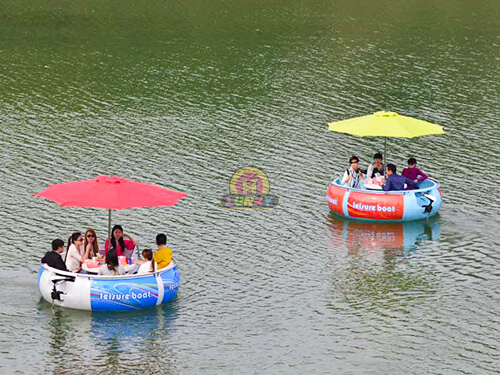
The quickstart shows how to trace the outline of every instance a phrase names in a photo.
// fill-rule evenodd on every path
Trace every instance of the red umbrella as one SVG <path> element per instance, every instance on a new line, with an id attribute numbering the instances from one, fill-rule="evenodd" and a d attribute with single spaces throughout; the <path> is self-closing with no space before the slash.
<path id="1" fill-rule="evenodd" d="M 99 176 L 99 177 L 91 179 L 48 185 L 50 187 L 34 195 L 57 203 L 63 206 L 69 206 L 99 208 L 109 209 L 109 220 L 108 225 L 110 228 L 111 220 L 111 209 L 115 210 L 138 207 L 174 206 L 181 199 L 187 196 L 186 193 L 171 190 L 155 185 L 130 180 L 114 176 Z"/>

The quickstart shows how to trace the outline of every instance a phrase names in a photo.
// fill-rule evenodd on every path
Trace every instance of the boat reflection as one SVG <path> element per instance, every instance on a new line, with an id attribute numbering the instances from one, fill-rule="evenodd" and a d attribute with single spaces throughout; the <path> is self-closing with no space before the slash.
<path id="1" fill-rule="evenodd" d="M 175 364 L 175 354 L 170 349 L 173 342 L 172 336 L 175 329 L 175 322 L 177 315 L 177 300 L 169 304 L 122 314 L 111 314 L 107 312 L 92 312 L 90 335 L 93 347 L 99 347 L 101 364 L 108 369 L 113 369 L 112 373 L 122 373 L 132 369 L 137 373 L 160 373 L 168 375 L 179 373 L 178 369 Z"/>
<path id="2" fill-rule="evenodd" d="M 426 241 L 439 241 L 440 235 L 440 230 L 439 217 L 433 217 L 428 220 L 415 221 L 409 222 L 389 222 L 385 223 L 377 222 L 363 222 L 342 218 L 334 215 L 330 215 L 327 222 L 332 234 L 332 245 L 336 248 L 342 248 L 346 247 L 349 252 L 385 250 L 390 249 L 399 249 L 410 250 L 415 249 L 422 243 Z"/>
<path id="3" fill-rule="evenodd" d="M 126 373 L 130 372 L 143 373 L 160 373 L 168 375 L 178 374 L 179 370 L 176 364 L 176 353 L 171 350 L 178 312 L 176 299 L 171 304 L 130 312 L 122 313 L 94 312 L 55 308 L 53 312 L 48 304 L 41 300 L 39 304 L 39 309 L 48 319 L 49 330 L 48 351 L 49 362 L 53 365 L 54 373 L 79 374 L 83 367 L 88 372 L 98 372 L 103 371 L 107 373 Z"/>

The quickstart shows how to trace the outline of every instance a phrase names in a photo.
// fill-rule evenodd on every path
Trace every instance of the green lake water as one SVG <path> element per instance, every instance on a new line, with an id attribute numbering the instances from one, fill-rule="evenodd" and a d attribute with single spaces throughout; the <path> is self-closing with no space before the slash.
<path id="1" fill-rule="evenodd" d="M 500 368 L 500 218 L 498 159 L 500 132 L 500 2 L 467 0 L 211 1 L 21 1 L 5 0 L 0 3 L 0 361 L 1 374 L 129 374 L 496 374 Z M 40 299 L 36 281 L 40 260 L 54 237 L 67 238 L 72 231 L 94 227 L 103 245 L 108 217 L 104 210 L 65 208 L 31 195 L 54 183 L 105 175 L 117 175 L 188 192 L 189 197 L 174 207 L 114 211 L 112 223 L 119 223 L 145 247 L 153 247 L 156 233 L 166 232 L 180 266 L 181 286 L 179 296 L 169 305 L 132 313 L 106 314 L 55 309 Z M 441 183 L 445 201 L 439 215 L 429 222 L 385 225 L 362 224 L 329 216 L 325 195 L 329 176 L 341 176 L 350 154 L 357 154 L 365 166 L 376 151 L 383 151 L 383 140 L 327 133 L 327 122 L 371 113 L 378 110 L 389 110 L 444 125 L 447 135 L 388 141 L 388 160 L 402 167 L 410 156 L 416 157 L 422 170 Z M 275 210 L 226 210 L 219 206 L 219 197 L 229 193 L 229 179 L 243 166 L 259 166 L 267 175 L 281 205 Z"/>

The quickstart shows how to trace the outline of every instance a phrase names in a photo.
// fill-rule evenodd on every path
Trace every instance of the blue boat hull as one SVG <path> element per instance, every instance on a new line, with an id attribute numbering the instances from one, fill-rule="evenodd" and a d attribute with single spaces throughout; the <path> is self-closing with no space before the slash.
<path id="1" fill-rule="evenodd" d="M 176 297 L 180 286 L 180 276 L 175 260 L 167 267 L 154 273 L 118 276 L 108 276 L 86 275 L 60 271 L 42 264 L 38 277 L 38 286 L 42 297 L 50 303 L 63 307 L 75 309 L 98 311 L 126 311 L 147 308 L 169 302 Z M 53 300 L 54 283 L 57 292 L 61 292 L 60 299 Z"/>

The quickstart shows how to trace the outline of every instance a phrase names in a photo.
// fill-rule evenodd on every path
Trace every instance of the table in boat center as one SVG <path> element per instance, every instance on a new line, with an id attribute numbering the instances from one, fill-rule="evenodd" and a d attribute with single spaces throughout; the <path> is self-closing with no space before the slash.
<path id="1" fill-rule="evenodd" d="M 106 263 L 99 264 L 99 266 L 97 267 L 89 267 L 87 266 L 87 262 L 84 262 L 82 265 L 82 269 L 92 274 L 97 274 L 100 267 Z M 139 265 L 132 263 L 134 264 L 129 264 L 123 265 L 123 262 L 122 265 L 125 270 L 125 274 L 126 272 L 127 274 L 134 270 Z"/>
<path id="2" fill-rule="evenodd" d="M 382 186 L 375 184 L 363 184 L 363 187 L 369 190 L 383 190 Z"/>

